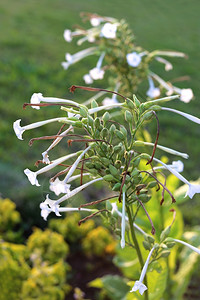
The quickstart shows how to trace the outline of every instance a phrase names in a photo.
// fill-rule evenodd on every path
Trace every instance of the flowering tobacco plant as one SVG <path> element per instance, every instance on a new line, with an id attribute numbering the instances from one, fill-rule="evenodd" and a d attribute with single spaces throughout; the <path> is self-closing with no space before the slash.
<path id="1" fill-rule="evenodd" d="M 78 38 L 77 42 L 78 46 L 82 45 L 86 41 L 93 45 L 72 55 L 68 53 L 65 54 L 66 61 L 62 62 L 63 69 L 67 69 L 73 64 L 89 56 L 94 55 L 99 57 L 95 66 L 88 73 L 83 76 L 85 83 L 91 85 L 93 81 L 103 79 L 105 73 L 109 70 L 109 84 L 114 90 L 118 85 L 119 92 L 131 98 L 132 94 L 140 91 L 140 84 L 143 82 L 147 85 L 146 94 L 150 99 L 158 98 L 161 94 L 169 96 L 173 94 L 180 94 L 180 100 L 187 103 L 193 98 L 193 93 L 190 88 L 182 89 L 178 88 L 168 81 L 167 82 L 152 70 L 152 62 L 155 61 L 164 65 L 165 71 L 167 72 L 173 69 L 173 65 L 163 57 L 186 57 L 185 53 L 173 51 L 163 51 L 159 50 L 149 51 L 144 49 L 140 46 L 136 45 L 134 36 L 127 23 L 123 20 L 120 21 L 114 18 L 100 16 L 96 14 L 86 13 L 82 13 L 83 21 L 89 21 L 92 27 L 88 29 L 78 27 L 73 31 L 66 29 L 64 32 L 64 38 L 67 42 L 71 42 L 74 38 Z"/>
<path id="2" fill-rule="evenodd" d="M 155 200 L 151 197 L 152 191 L 162 189 L 162 197 L 160 201 L 161 206 L 167 193 L 171 199 L 172 206 L 176 201 L 166 184 L 165 175 L 159 171 L 167 170 L 189 186 L 186 196 L 193 197 L 195 193 L 200 193 L 200 185 L 192 184 L 179 173 L 183 171 L 183 163 L 179 161 L 166 164 L 156 157 L 156 149 L 159 148 L 164 151 L 186 159 L 189 155 L 158 144 L 159 134 L 159 119 L 157 114 L 161 114 L 164 109 L 180 115 L 200 125 L 200 119 L 185 113 L 162 106 L 167 102 L 178 98 L 179 96 L 170 96 L 141 103 L 135 95 L 130 99 L 118 93 L 107 90 L 80 86 L 71 86 L 71 92 L 81 89 L 93 92 L 104 92 L 120 96 L 124 102 L 116 101 L 100 106 L 93 100 L 87 105 L 80 104 L 74 101 L 49 97 L 44 97 L 39 93 L 32 96 L 31 103 L 26 103 L 23 107 L 30 106 L 38 109 L 44 106 L 57 105 L 61 106 L 64 116 L 27 125 L 21 127 L 20 120 L 15 121 L 13 127 L 17 136 L 21 141 L 24 131 L 32 129 L 54 122 L 62 124 L 61 128 L 58 133 L 48 136 L 33 138 L 29 141 L 30 146 L 37 140 L 53 140 L 52 144 L 43 152 L 41 162 L 46 165 L 35 172 L 25 168 L 24 172 L 32 185 L 40 186 L 40 175 L 49 171 L 56 170 L 54 175 L 50 180 L 50 190 L 56 193 L 52 200 L 48 193 L 45 200 L 40 205 L 42 217 L 46 220 L 49 214 L 53 212 L 58 216 L 63 212 L 82 210 L 91 214 L 78 222 L 80 223 L 96 215 L 101 214 L 110 218 L 117 214 L 121 219 L 120 230 L 121 248 L 131 244 L 136 251 L 142 272 L 140 278 L 135 283 L 131 292 L 139 291 L 148 300 L 148 286 L 147 277 L 148 265 L 170 254 L 170 249 L 176 243 L 188 244 L 178 239 L 169 238 L 171 228 L 174 222 L 176 213 L 173 208 L 173 222 L 160 234 L 160 238 L 156 243 L 154 236 L 157 230 L 151 218 L 151 213 L 146 208 L 146 203 Z M 106 183 L 114 193 L 108 198 L 97 200 L 75 207 L 63 207 L 64 202 L 69 202 L 75 195 L 96 182 Z M 75 143 L 80 143 L 82 150 L 64 156 L 51 161 L 49 153 L 62 140 L 66 140 L 69 147 Z M 139 133 L 143 130 L 143 124 L 155 118 L 157 123 L 157 134 L 154 144 L 138 140 Z M 141 210 L 148 222 L 151 234 L 149 235 L 135 223 L 136 217 Z M 143 244 L 145 249 L 150 251 L 145 264 L 137 234 L 143 235 L 145 239 Z M 71 185 L 75 179 L 80 179 L 80 185 L 72 190 Z M 98 203 L 107 203 L 104 209 L 98 209 Z M 199 249 L 189 245 L 190 248 L 200 254 Z M 114 36 L 114 30 L 111 26 L 109 36 Z M 86 208 L 91 205 L 95 205 L 95 209 Z M 139 152 L 140 147 L 144 147 L 144 152 Z M 58 172 L 57 168 L 66 167 Z M 55 197 L 61 195 L 59 198 Z"/>

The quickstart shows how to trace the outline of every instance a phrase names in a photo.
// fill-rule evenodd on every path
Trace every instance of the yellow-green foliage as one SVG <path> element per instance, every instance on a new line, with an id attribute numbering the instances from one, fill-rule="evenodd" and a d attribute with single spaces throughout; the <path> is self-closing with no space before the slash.
<path id="1" fill-rule="evenodd" d="M 22 285 L 24 280 L 26 280 L 30 272 L 30 268 L 24 258 L 27 257 L 27 250 L 25 245 L 19 245 L 11 244 L 3 242 L 4 243 L 0 243 L 0 300 L 16 300 L 21 299 L 21 291 Z"/>
<path id="2" fill-rule="evenodd" d="M 53 300 L 61 300 L 65 299 L 65 295 L 69 292 L 70 286 L 66 284 L 66 265 L 63 260 L 59 260 L 58 262 L 52 265 L 48 265 L 47 263 L 44 263 L 40 266 L 35 267 L 31 269 L 30 277 L 23 283 L 22 292 L 22 299 L 30 300 L 35 299 L 48 300 L 52 299 Z M 9 299 L 11 298 L 6 298 Z"/>
<path id="3" fill-rule="evenodd" d="M 15 232 L 14 231 L 14 227 L 21 222 L 21 218 L 19 212 L 16 211 L 16 207 L 15 203 L 8 199 L 0 199 L 0 236 L 3 240 L 10 241 L 15 241 L 19 235 L 19 233 Z"/>
<path id="4" fill-rule="evenodd" d="M 88 232 L 88 233 L 84 239 L 82 240 L 82 244 L 83 250 L 85 254 L 90 256 L 94 254 L 94 255 L 101 256 L 107 254 L 114 254 L 115 252 L 116 242 L 113 238 L 112 236 L 107 229 L 100 226 L 96 228 Z"/>
<path id="5" fill-rule="evenodd" d="M 89 220 L 83 223 L 82 223 L 79 227 L 78 222 L 81 218 L 79 213 L 74 213 L 70 215 L 67 215 L 65 219 L 53 219 L 49 222 L 49 226 L 51 229 L 56 231 L 60 233 L 67 241 L 72 243 L 76 242 L 87 235 L 94 227 L 95 225 L 93 220 Z"/>
<path id="6" fill-rule="evenodd" d="M 51 263 L 55 263 L 60 259 L 65 259 L 69 252 L 69 248 L 62 235 L 56 233 L 49 229 L 44 230 L 43 232 L 41 229 L 35 228 L 33 234 L 28 238 L 27 242 L 27 246 L 32 256 L 36 260 L 38 260 L 47 261 Z"/>

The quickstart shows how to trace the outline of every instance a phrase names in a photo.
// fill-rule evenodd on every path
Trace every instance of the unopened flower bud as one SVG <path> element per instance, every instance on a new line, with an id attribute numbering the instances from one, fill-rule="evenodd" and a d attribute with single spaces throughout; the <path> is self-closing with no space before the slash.
<path id="1" fill-rule="evenodd" d="M 168 236 L 170 234 L 171 226 L 169 226 L 165 228 L 162 232 L 160 236 L 160 240 L 161 242 L 165 240 Z"/>
<path id="2" fill-rule="evenodd" d="M 125 138 L 124 134 L 120 131 L 116 129 L 115 132 L 116 136 L 121 140 L 125 140 Z"/>
<path id="3" fill-rule="evenodd" d="M 169 256 L 170 255 L 170 251 L 166 251 L 168 250 L 164 251 L 163 251 L 160 256 L 161 257 L 165 258 Z"/>
<path id="4" fill-rule="evenodd" d="M 106 175 L 102 178 L 106 181 L 110 182 L 115 181 L 115 178 L 110 174 L 108 174 Z"/>
<path id="5" fill-rule="evenodd" d="M 153 181 L 149 182 L 147 187 L 149 188 L 153 188 L 153 187 L 157 186 L 158 182 L 157 184 L 157 181 Z"/>
<path id="6" fill-rule="evenodd" d="M 152 248 L 150 243 L 146 241 L 143 241 L 143 245 L 146 250 L 151 250 L 151 248 Z"/>
<path id="7" fill-rule="evenodd" d="M 120 191 L 121 186 L 121 182 L 120 184 L 119 182 L 115 184 L 112 189 L 114 191 Z"/>
<path id="8" fill-rule="evenodd" d="M 86 118 L 88 116 L 88 112 L 86 107 L 80 107 L 79 112 L 82 117 Z"/>
<path id="9" fill-rule="evenodd" d="M 102 118 L 105 124 L 110 118 L 110 114 L 107 112 L 105 112 Z"/>
<path id="10" fill-rule="evenodd" d="M 133 94 L 133 99 L 137 108 L 141 105 L 141 103 L 137 98 L 135 94 Z"/>
<path id="11" fill-rule="evenodd" d="M 125 101 L 127 105 L 130 109 L 134 109 L 135 107 L 134 102 L 130 99 L 126 99 L 126 101 Z"/>
<path id="12" fill-rule="evenodd" d="M 128 123 L 132 123 L 133 121 L 133 116 L 130 111 L 126 110 L 125 113 L 125 119 Z"/>
<path id="13" fill-rule="evenodd" d="M 114 166 L 110 164 L 109 167 L 110 173 L 114 176 L 120 175 L 119 174 L 119 173 L 118 169 L 114 167 Z"/>

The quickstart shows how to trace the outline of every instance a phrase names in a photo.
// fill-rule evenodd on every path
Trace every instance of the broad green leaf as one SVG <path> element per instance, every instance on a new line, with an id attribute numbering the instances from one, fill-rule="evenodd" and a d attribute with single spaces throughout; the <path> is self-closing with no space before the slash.
<path id="1" fill-rule="evenodd" d="M 97 278 L 92 281 L 88 283 L 88 285 L 89 287 L 98 288 L 100 289 L 103 288 L 103 283 L 101 278 Z"/>
<path id="2" fill-rule="evenodd" d="M 125 299 L 125 297 L 128 291 L 129 291 L 129 287 L 127 286 L 126 282 L 122 277 L 115 275 L 116 276 L 111 275 L 107 275 L 107 276 L 102 277 L 103 288 L 110 299 L 117 300 L 121 300 Z"/>

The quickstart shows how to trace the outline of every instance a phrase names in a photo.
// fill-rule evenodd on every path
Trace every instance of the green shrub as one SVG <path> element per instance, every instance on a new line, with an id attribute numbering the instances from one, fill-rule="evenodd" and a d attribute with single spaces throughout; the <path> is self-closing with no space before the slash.
<path id="1" fill-rule="evenodd" d="M 112 254 L 112 256 L 115 252 L 116 242 L 112 236 L 107 229 L 100 226 L 98 226 L 98 227 L 88 232 L 88 233 L 82 241 L 82 245 L 84 253 L 89 256 L 95 255 L 98 256 L 102 256 L 106 254 Z"/>
<path id="2" fill-rule="evenodd" d="M 21 232 L 15 230 L 16 226 L 17 225 L 21 222 L 21 218 L 19 212 L 16 211 L 16 206 L 14 202 L 13 202 L 9 199 L 1 199 L 0 197 L 0 238 L 1 238 L 6 241 L 13 242 L 19 242 L 20 239 L 21 241 Z"/>
<path id="3" fill-rule="evenodd" d="M 39 266 L 32 268 L 28 279 L 23 282 L 22 293 L 22 299 L 30 300 L 35 299 L 47 300 L 51 299 L 56 300 L 61 300 L 65 299 L 65 295 L 69 292 L 70 286 L 66 282 L 66 273 L 67 265 L 62 261 L 64 260 L 59 260 L 58 262 L 52 265 L 48 265 L 46 262 Z"/>
<path id="4" fill-rule="evenodd" d="M 95 225 L 94 221 L 90 219 L 86 222 L 81 224 L 79 227 L 78 222 L 80 219 L 80 214 L 78 213 L 73 213 L 75 214 L 68 215 L 63 219 L 52 219 L 49 223 L 49 227 L 53 230 L 57 231 L 59 233 L 64 237 L 67 242 L 74 243 L 85 237 L 95 226 Z"/>
<path id="5" fill-rule="evenodd" d="M 59 260 L 61 259 L 65 259 L 69 252 L 69 248 L 63 237 L 60 234 L 56 233 L 49 229 L 47 229 L 43 231 L 37 228 L 35 228 L 33 234 L 28 238 L 27 242 L 27 246 L 31 254 L 32 259 L 34 262 L 41 261 L 47 261 L 51 264 L 55 263 Z"/>

